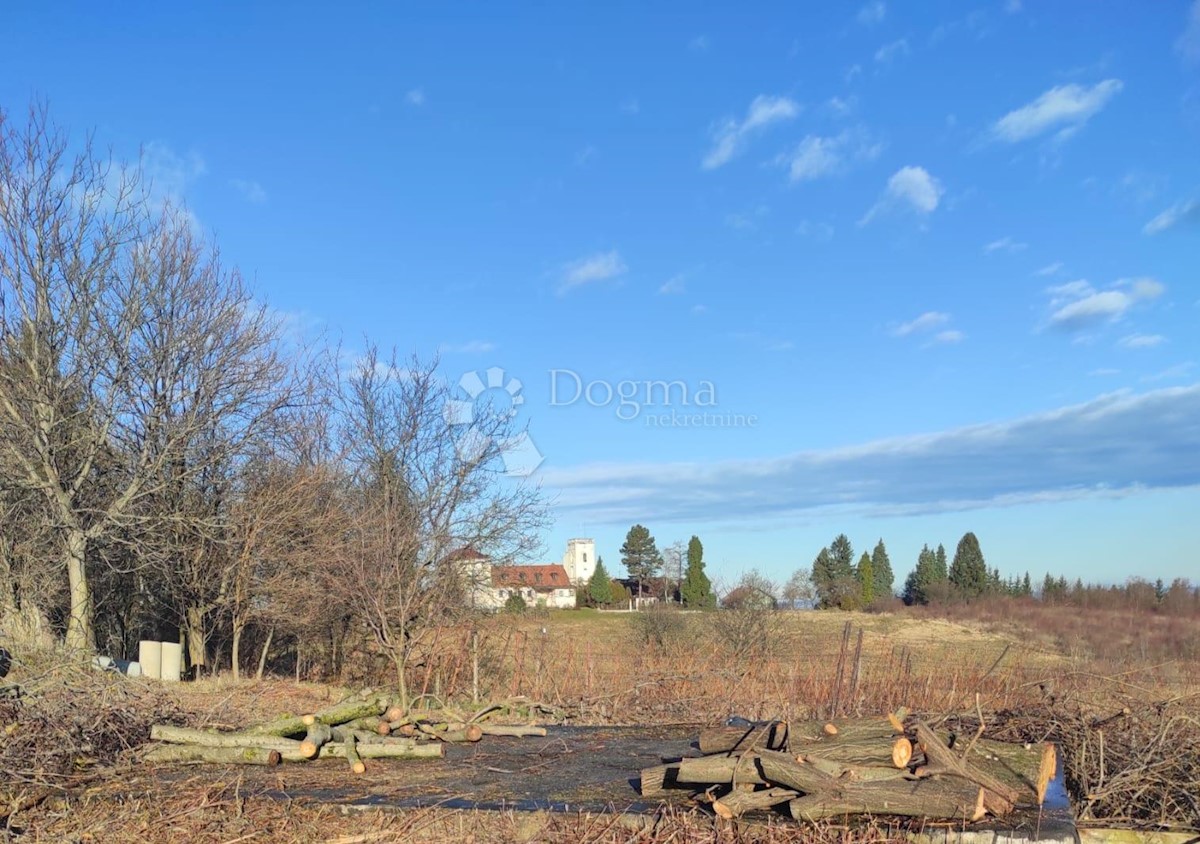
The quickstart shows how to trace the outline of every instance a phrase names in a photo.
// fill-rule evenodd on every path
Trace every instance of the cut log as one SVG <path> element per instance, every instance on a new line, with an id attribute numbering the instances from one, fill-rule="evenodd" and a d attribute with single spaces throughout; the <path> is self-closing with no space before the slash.
<path id="1" fill-rule="evenodd" d="M 348 741 L 343 743 L 344 753 L 346 759 L 349 764 L 351 769 L 354 774 L 361 774 L 365 772 L 366 768 L 356 748 L 356 741 L 352 735 Z"/>
<path id="2" fill-rule="evenodd" d="M 646 768 L 641 771 L 640 780 L 640 790 L 643 797 L 658 797 L 665 796 L 669 790 L 678 787 L 677 777 L 679 770 L 679 763 L 672 763 Z"/>
<path id="3" fill-rule="evenodd" d="M 762 725 L 756 725 L 747 727 L 725 726 L 708 729 L 700 733 L 698 744 L 700 751 L 705 754 L 723 753 L 738 750 L 761 749 L 782 750 L 787 748 L 788 724 L 777 721 Z"/>
<path id="4" fill-rule="evenodd" d="M 905 770 L 899 770 L 893 767 L 856 766 L 811 755 L 796 758 L 798 762 L 802 760 L 802 764 L 810 765 L 825 774 L 836 779 L 858 782 L 870 782 L 903 779 L 911 779 L 912 775 Z"/>
<path id="5" fill-rule="evenodd" d="M 218 748 L 240 748 L 255 747 L 278 750 L 282 752 L 299 752 L 301 742 L 276 736 L 252 735 L 244 733 L 226 733 L 157 724 L 151 727 L 150 739 L 157 741 L 178 744 L 186 744 Z"/>
<path id="6" fill-rule="evenodd" d="M 201 763 L 236 764 L 274 766 L 280 764 L 284 757 L 278 750 L 262 747 L 214 747 L 195 745 L 186 745 L 164 744 L 153 748 L 143 756 L 143 761 L 151 763 Z M 295 755 L 299 758 L 298 751 Z"/>
<path id="7" fill-rule="evenodd" d="M 738 817 L 750 811 L 764 810 L 799 797 L 798 792 L 784 788 L 775 787 L 754 791 L 736 790 L 712 802 L 714 813 L 726 820 Z"/>
<path id="8" fill-rule="evenodd" d="M 355 697 L 323 709 L 312 715 L 314 722 L 329 725 L 341 724 L 360 718 L 370 716 L 379 716 L 387 706 L 387 699 L 379 696 L 373 696 L 368 698 Z M 304 716 L 290 716 L 255 726 L 245 732 L 260 735 L 292 736 L 306 734 L 309 725 L 304 723 Z"/>
<path id="9" fill-rule="evenodd" d="M 913 755 L 913 749 L 911 741 L 907 737 L 901 736 L 894 740 L 892 747 L 892 762 L 896 768 L 906 769 Z"/>
<path id="10" fill-rule="evenodd" d="M 308 714 L 301 716 L 301 722 L 307 726 L 313 726 L 316 722 L 316 716 L 313 714 Z"/>
<path id="11" fill-rule="evenodd" d="M 1020 792 L 989 773 L 980 770 L 968 761 L 961 760 L 925 722 L 918 722 L 916 729 L 918 742 L 928 761 L 928 766 L 935 775 L 951 774 L 984 789 L 983 798 L 987 811 L 996 816 L 1002 816 L 1011 811 L 1020 797 Z"/>
<path id="12" fill-rule="evenodd" d="M 746 756 L 736 756 L 718 755 L 695 758 L 686 758 L 679 761 L 676 776 L 676 782 L 708 785 L 713 784 L 728 784 L 734 782 L 736 768 L 736 782 L 760 785 L 768 784 L 761 776 L 753 755 L 748 753 Z"/>
<path id="13" fill-rule="evenodd" d="M 305 739 L 300 744 L 300 752 L 309 758 L 315 757 L 320 747 L 332 740 L 332 730 L 327 724 L 315 723 L 309 726 Z"/>
<path id="14" fill-rule="evenodd" d="M 385 744 L 365 743 L 355 743 L 355 750 L 361 759 L 415 759 L 440 758 L 444 756 L 444 745 L 434 742 L 401 744 L 390 742 Z M 345 744 L 329 743 L 322 747 L 319 758 L 346 758 Z"/>
<path id="15" fill-rule="evenodd" d="M 484 736 L 527 737 L 544 737 L 548 734 L 546 728 L 537 726 L 513 726 L 480 724 L 479 726 Z"/>
<path id="16" fill-rule="evenodd" d="M 401 707 L 397 705 L 392 705 L 387 709 L 383 715 L 384 720 L 391 722 L 399 721 L 405 717 L 406 711 Z"/>
<path id="17" fill-rule="evenodd" d="M 904 767 L 896 764 L 896 744 L 908 741 L 903 737 L 895 738 L 892 726 L 883 719 L 847 720 L 818 725 L 818 722 L 803 722 L 789 725 L 787 751 L 799 755 L 815 755 L 827 760 L 836 761 L 855 766 Z M 832 725 L 835 731 L 827 730 Z M 911 743 L 909 749 L 911 757 Z"/>
<path id="18" fill-rule="evenodd" d="M 795 819 L 809 821 L 852 814 L 891 815 L 967 820 L 974 816 L 978 788 L 961 780 L 906 780 L 892 771 L 892 779 L 873 781 L 857 781 L 832 777 L 810 764 L 799 762 L 787 753 L 763 752 L 758 761 L 765 779 L 778 785 L 795 789 L 805 795 L 789 802 L 789 810 Z"/>

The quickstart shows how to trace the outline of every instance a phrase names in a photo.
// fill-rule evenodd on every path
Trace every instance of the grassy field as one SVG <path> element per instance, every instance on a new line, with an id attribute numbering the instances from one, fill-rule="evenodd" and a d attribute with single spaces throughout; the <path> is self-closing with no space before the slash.
<path id="1" fill-rule="evenodd" d="M 1069 786 L 1082 816 L 1092 824 L 1174 829 L 1200 826 L 1200 661 L 1195 650 L 1199 621 L 1060 610 L 1021 604 L 950 619 L 912 610 L 895 613 L 787 612 L 767 616 L 731 613 L 601 613 L 589 610 L 492 617 L 442 635 L 412 678 L 424 705 L 471 709 L 475 701 L 535 701 L 566 723 L 714 723 L 729 716 L 788 719 L 845 715 L 875 716 L 902 706 L 973 733 L 982 711 L 987 736 L 1019 741 L 1056 740 L 1064 750 Z M 886 840 L 899 830 L 878 824 L 848 832 L 834 825 L 805 829 L 776 824 L 743 828 L 715 825 L 708 816 L 669 815 L 652 831 L 636 832 L 621 818 L 429 811 L 342 813 L 334 807 L 286 798 L 289 776 L 285 765 L 269 798 L 251 789 L 237 769 L 195 769 L 166 783 L 135 763 L 149 723 L 158 720 L 233 729 L 286 712 L 313 711 L 375 678 L 353 677 L 337 684 L 272 679 L 258 683 L 220 677 L 174 686 L 102 676 L 82 669 L 58 668 L 48 659 L 26 661 L 11 678 L 31 689 L 26 704 L 7 703 L 0 767 L 11 771 L 2 796 L 8 804 L 26 806 L 6 819 L 30 841 L 453 841 L 699 841 Z"/>

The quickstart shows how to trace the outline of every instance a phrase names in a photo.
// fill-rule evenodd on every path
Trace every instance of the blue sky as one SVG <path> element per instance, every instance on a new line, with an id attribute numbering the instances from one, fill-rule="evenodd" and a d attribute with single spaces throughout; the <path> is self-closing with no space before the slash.
<path id="1" fill-rule="evenodd" d="M 782 579 L 842 530 L 863 550 L 883 536 L 901 578 L 924 542 L 953 544 L 974 529 L 991 566 L 1117 581 L 1131 574 L 1200 579 L 1200 339 L 1200 3 L 876 2 L 715 6 L 640 3 L 436 6 L 173 4 L 10 8 L 0 70 L 0 105 L 15 112 L 42 96 L 58 121 L 129 158 L 140 149 L 161 193 L 180 199 L 296 330 L 441 357 L 446 379 L 495 367 L 521 382 L 520 418 L 544 461 L 533 476 L 554 502 L 546 555 L 555 558 L 569 535 L 593 535 L 612 569 L 627 526 L 642 521 L 663 545 L 699 533 L 715 577 L 728 583 L 750 566 Z M 639 406 L 600 405 L 608 390 L 638 389 Z M 645 382 L 676 382 L 668 398 L 645 399 Z M 595 401 L 574 400 L 576 376 Z"/>

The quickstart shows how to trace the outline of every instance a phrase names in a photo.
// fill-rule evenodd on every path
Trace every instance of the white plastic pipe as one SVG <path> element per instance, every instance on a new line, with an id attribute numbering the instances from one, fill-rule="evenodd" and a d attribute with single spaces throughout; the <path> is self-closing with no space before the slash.
<path id="1" fill-rule="evenodd" d="M 182 662 L 182 645 L 177 642 L 161 642 L 161 679 L 165 681 L 177 681 L 181 680 Z"/>
<path id="2" fill-rule="evenodd" d="M 155 641 L 139 641 L 139 661 L 143 676 L 157 679 L 161 677 L 162 653 L 162 643 Z"/>

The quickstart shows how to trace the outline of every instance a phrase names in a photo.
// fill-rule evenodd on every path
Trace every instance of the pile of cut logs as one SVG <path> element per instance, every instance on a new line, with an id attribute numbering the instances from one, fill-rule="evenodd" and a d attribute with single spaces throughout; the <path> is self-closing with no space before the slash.
<path id="1" fill-rule="evenodd" d="M 163 724 L 152 725 L 150 739 L 161 743 L 144 753 L 143 760 L 158 763 L 214 763 L 267 765 L 335 758 L 344 760 L 355 774 L 365 772 L 365 759 L 422 759 L 443 757 L 445 742 L 478 742 L 485 736 L 546 736 L 544 727 L 483 724 L 482 719 L 498 707 L 489 707 L 462 721 L 432 720 L 409 712 L 393 703 L 387 695 L 361 694 L 311 714 L 284 717 L 236 732 L 194 729 Z"/>
<path id="2" fill-rule="evenodd" d="M 805 821 L 852 815 L 891 815 L 975 822 L 987 816 L 1003 817 L 1022 802 L 1037 806 L 1044 798 L 1046 786 L 1055 773 L 1054 745 L 1035 749 L 968 738 L 953 750 L 927 723 L 912 719 L 907 727 L 901 714 L 875 720 L 838 720 L 830 722 L 771 722 L 713 728 L 699 734 L 700 756 L 642 770 L 641 783 L 643 796 L 664 797 L 681 789 L 691 791 L 698 801 L 710 804 L 716 815 L 729 819 L 751 811 L 786 807 L 793 819 Z"/>

